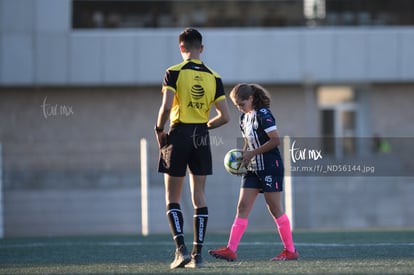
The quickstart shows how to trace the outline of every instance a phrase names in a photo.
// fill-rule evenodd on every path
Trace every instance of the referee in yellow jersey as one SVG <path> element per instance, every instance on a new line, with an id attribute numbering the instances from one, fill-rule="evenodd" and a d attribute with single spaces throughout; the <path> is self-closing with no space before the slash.
<path id="1" fill-rule="evenodd" d="M 171 66 L 166 70 L 162 88 L 163 98 L 155 127 L 155 132 L 160 149 L 159 172 L 164 173 L 166 207 L 166 211 L 172 235 L 176 244 L 175 259 L 170 265 L 171 269 L 184 267 L 189 268 L 197 268 L 202 267 L 202 261 L 201 252 L 207 225 L 208 211 L 205 195 L 205 188 L 206 176 L 212 174 L 212 161 L 209 134 L 208 130 L 216 128 L 228 122 L 230 117 L 222 81 L 219 75 L 200 60 L 200 56 L 203 51 L 202 36 L 196 29 L 187 28 L 179 36 L 179 48 L 184 62 Z M 183 229 L 184 221 L 180 206 L 182 189 L 187 168 L 188 167 L 190 177 L 190 187 L 194 212 L 193 222 L 194 226 L 194 235 L 193 248 L 190 255 L 185 245 Z M 213 104 L 217 114 L 209 120 L 209 114 Z M 163 129 L 169 118 L 170 124 L 168 133 Z"/>

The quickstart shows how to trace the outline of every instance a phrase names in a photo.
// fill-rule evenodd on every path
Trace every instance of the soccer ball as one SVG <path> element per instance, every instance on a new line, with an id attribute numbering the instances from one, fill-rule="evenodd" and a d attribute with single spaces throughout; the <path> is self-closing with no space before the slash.
<path id="1" fill-rule="evenodd" d="M 227 172 L 231 173 L 230 174 L 239 176 L 244 174 L 248 171 L 246 167 L 241 165 L 243 151 L 240 149 L 232 149 L 226 153 L 224 159 L 224 166 Z"/>

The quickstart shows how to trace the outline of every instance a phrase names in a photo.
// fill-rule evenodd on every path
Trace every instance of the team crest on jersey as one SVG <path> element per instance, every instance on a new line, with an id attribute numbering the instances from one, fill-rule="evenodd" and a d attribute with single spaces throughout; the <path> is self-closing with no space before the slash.
<path id="1" fill-rule="evenodd" d="M 201 76 L 197 75 L 194 77 L 194 81 L 199 81 L 199 82 L 203 81 L 203 78 Z"/>
<path id="2" fill-rule="evenodd" d="M 259 111 L 264 114 L 264 115 L 268 113 L 268 110 L 263 108 L 264 109 L 260 109 Z"/>

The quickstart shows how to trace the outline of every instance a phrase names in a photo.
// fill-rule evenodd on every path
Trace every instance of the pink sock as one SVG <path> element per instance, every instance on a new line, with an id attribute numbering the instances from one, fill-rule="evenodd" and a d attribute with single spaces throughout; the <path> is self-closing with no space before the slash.
<path id="1" fill-rule="evenodd" d="M 248 219 L 236 217 L 234 221 L 232 226 L 228 243 L 227 247 L 231 249 L 234 252 L 236 252 L 240 241 L 247 227 L 248 223 Z"/>
<path id="2" fill-rule="evenodd" d="M 292 235 L 289 218 L 286 214 L 284 214 L 278 218 L 274 219 L 278 229 L 280 237 L 284 246 L 288 251 L 293 252 L 295 251 L 295 247 L 294 247 Z"/>

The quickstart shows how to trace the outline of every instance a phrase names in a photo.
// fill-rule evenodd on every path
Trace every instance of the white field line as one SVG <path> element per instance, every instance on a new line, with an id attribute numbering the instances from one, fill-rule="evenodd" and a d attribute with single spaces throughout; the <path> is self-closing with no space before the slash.
<path id="1" fill-rule="evenodd" d="M 38 242 L 14 244 L 0 244 L 0 249 L 5 248 L 23 248 L 46 247 L 54 247 L 65 246 L 69 247 L 78 246 L 146 246 L 150 245 L 163 246 L 169 246 L 173 244 L 173 241 L 168 242 L 164 241 L 156 242 L 128 242 L 106 241 L 98 241 L 96 242 Z M 400 243 L 383 242 L 381 243 L 303 243 L 297 242 L 294 246 L 303 247 L 386 247 L 390 246 L 399 247 L 407 247 L 414 246 L 414 242 Z M 238 246 L 272 246 L 276 244 L 278 245 L 281 243 L 275 242 L 276 243 L 266 242 L 241 242 Z M 213 242 L 205 242 L 204 245 L 207 246 L 213 246 L 222 245 L 225 243 Z"/>

